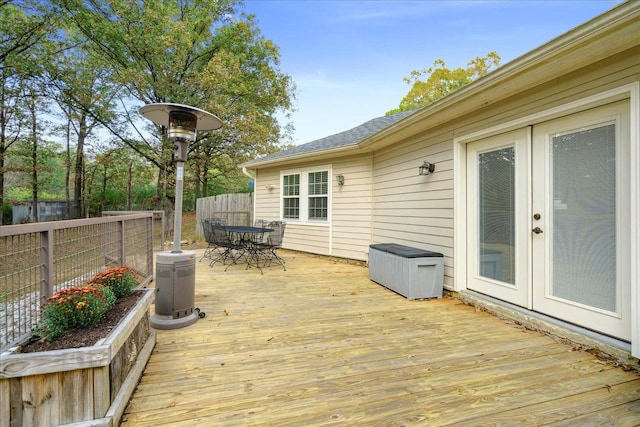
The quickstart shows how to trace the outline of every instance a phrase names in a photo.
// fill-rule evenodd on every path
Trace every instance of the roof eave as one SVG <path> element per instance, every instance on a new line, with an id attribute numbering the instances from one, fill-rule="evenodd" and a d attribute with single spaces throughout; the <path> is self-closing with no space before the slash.
<path id="1" fill-rule="evenodd" d="M 269 167 L 284 163 L 289 163 L 297 161 L 302 161 L 317 160 L 335 157 L 336 154 L 343 154 L 351 151 L 358 152 L 360 148 L 356 143 L 343 146 L 309 152 L 300 153 L 272 159 L 259 160 L 259 159 L 250 161 L 239 165 L 240 168 L 244 167 L 248 169 L 255 169 L 258 167 Z"/>

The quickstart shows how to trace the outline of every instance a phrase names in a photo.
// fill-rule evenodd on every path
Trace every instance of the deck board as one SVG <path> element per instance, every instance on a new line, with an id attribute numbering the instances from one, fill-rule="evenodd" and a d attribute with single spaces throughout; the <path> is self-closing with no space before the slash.
<path id="1" fill-rule="evenodd" d="M 528 331 L 451 298 L 410 301 L 370 281 L 366 267 L 283 250 L 288 271 L 276 266 L 263 272 L 234 265 L 226 273 L 220 264 L 210 268 L 205 262 L 197 264 L 196 305 L 208 315 L 193 325 L 178 330 L 158 331 L 156 347 L 123 417 L 122 426 L 177 426 L 198 424 L 227 426 L 264 425 L 292 426 L 333 425 L 399 426 L 404 425 L 640 425 L 640 377 L 636 371 L 627 371 L 604 363 L 588 352 L 576 350 L 537 332 Z"/>

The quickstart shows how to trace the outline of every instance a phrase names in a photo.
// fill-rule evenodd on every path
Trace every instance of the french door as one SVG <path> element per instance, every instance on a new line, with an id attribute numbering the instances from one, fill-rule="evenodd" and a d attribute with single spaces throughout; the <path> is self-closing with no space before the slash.
<path id="1" fill-rule="evenodd" d="M 529 282 L 529 257 L 527 257 L 529 241 L 527 233 L 528 225 L 527 215 L 522 214 L 530 210 L 530 198 L 528 188 L 530 184 L 529 150 L 531 133 L 529 127 L 468 144 L 467 151 L 468 179 L 467 183 L 468 207 L 467 225 L 468 235 L 468 276 L 467 284 L 469 288 L 524 307 L 531 308 Z"/>
<path id="2" fill-rule="evenodd" d="M 468 261 L 468 287 L 530 309 L 626 340 L 631 338 L 630 304 L 629 211 L 629 102 L 622 101 L 557 119 L 469 144 L 467 151 Z"/>

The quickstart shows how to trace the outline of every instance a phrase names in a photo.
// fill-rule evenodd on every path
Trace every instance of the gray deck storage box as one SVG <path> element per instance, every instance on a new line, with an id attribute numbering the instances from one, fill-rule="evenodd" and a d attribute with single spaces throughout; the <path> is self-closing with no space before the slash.
<path id="1" fill-rule="evenodd" d="M 410 299 L 433 298 L 441 298 L 443 292 L 444 270 L 444 261 L 443 254 L 430 251 L 397 244 L 371 244 L 369 252 L 369 267 L 370 279 Z"/>

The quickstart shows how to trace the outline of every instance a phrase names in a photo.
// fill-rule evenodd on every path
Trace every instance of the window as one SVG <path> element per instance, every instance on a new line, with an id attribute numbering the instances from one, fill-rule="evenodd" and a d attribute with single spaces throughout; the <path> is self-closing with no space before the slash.
<path id="1" fill-rule="evenodd" d="M 309 189 L 308 193 L 309 195 L 309 211 L 308 218 L 311 220 L 327 220 L 328 206 L 328 174 L 327 170 L 322 172 L 313 172 L 309 173 L 309 181 L 308 185 Z"/>
<path id="2" fill-rule="evenodd" d="M 297 220 L 303 222 L 324 222 L 328 221 L 329 213 L 329 177 L 330 175 L 328 170 L 312 171 L 305 171 L 285 172 L 282 176 L 282 215 L 284 219 Z"/>
<path id="3" fill-rule="evenodd" d="M 287 175 L 283 176 L 283 218 L 288 219 L 299 219 L 300 202 L 299 198 L 300 192 L 300 174 L 295 174 L 293 175 Z"/>

